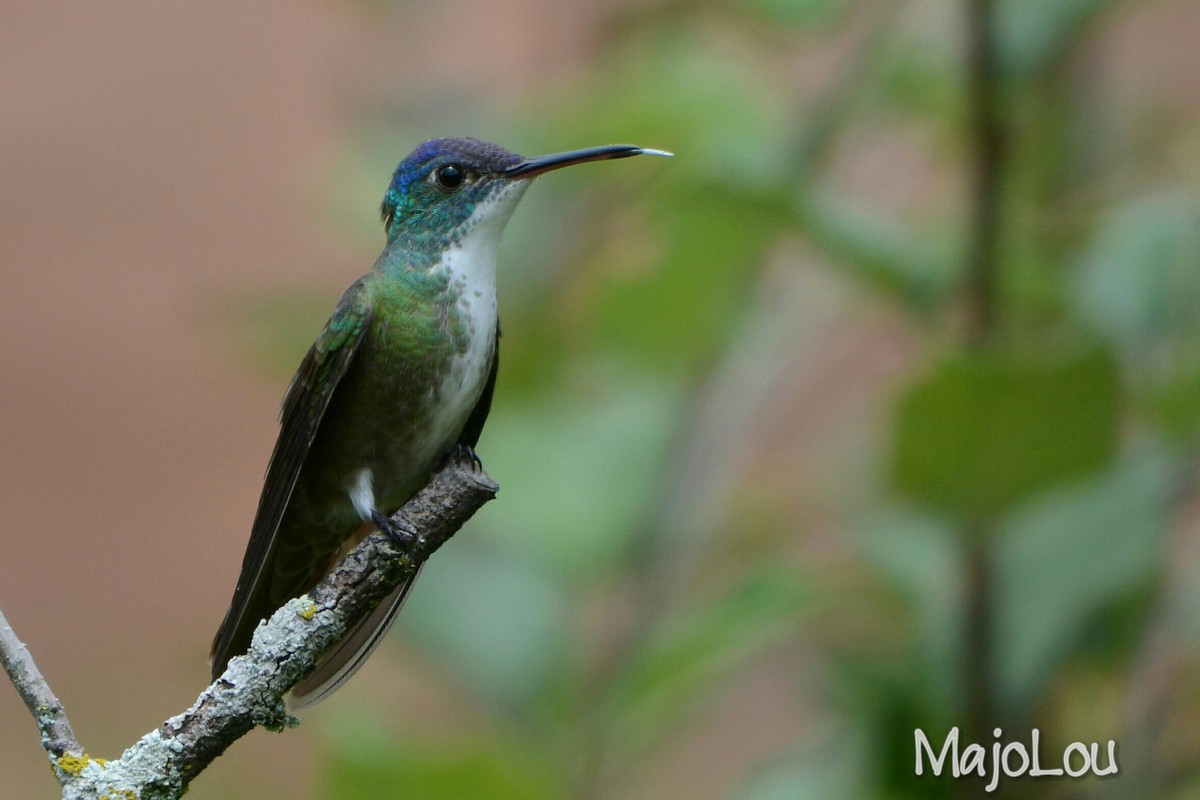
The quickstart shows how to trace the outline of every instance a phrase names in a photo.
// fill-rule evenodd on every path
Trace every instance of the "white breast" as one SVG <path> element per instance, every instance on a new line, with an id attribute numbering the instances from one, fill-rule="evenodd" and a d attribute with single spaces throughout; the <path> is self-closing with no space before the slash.
<path id="1" fill-rule="evenodd" d="M 458 295 L 457 310 L 466 317 L 470 338 L 468 349 L 455 357 L 440 390 L 439 402 L 447 412 L 437 416 L 443 423 L 435 433 L 436 444 L 443 448 L 451 444 L 450 437 L 456 437 L 482 393 L 493 360 L 497 322 L 496 275 L 497 254 L 502 233 L 528 182 L 520 181 L 511 186 L 500 189 L 479 204 L 461 229 L 457 244 L 447 250 L 436 270 L 446 270 Z"/>

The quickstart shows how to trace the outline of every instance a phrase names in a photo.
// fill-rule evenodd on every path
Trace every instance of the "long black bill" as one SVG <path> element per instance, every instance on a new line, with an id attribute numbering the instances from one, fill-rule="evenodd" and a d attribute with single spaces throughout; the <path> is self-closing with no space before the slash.
<path id="1" fill-rule="evenodd" d="M 672 156 L 669 152 L 628 145 L 607 145 L 524 159 L 503 172 L 504 177 L 517 178 L 532 178 L 548 171 L 572 165 L 593 161 L 626 158 L 639 155 Z"/>

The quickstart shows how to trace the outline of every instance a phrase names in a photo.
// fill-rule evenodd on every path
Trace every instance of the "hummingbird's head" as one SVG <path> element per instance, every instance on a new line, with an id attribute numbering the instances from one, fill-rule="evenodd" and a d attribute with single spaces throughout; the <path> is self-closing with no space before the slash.
<path id="1" fill-rule="evenodd" d="M 381 214 L 389 240 L 403 232 L 411 234 L 438 234 L 450 240 L 460 238 L 463 229 L 488 221 L 487 228 L 504 226 L 532 178 L 551 170 L 588 161 L 629 157 L 641 154 L 671 155 L 663 152 L 626 145 L 611 145 L 527 159 L 487 142 L 471 138 L 440 138 L 425 142 L 401 162 L 394 173 L 381 205 Z"/>

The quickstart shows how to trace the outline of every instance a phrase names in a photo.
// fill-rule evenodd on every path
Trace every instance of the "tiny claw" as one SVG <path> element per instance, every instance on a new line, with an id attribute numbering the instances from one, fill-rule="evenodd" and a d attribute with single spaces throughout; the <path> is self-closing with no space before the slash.
<path id="1" fill-rule="evenodd" d="M 472 447 L 464 444 L 457 444 L 453 452 L 454 459 L 459 463 L 470 462 L 472 470 L 477 473 L 483 471 L 483 466 L 481 460 Z"/>
<path id="2" fill-rule="evenodd" d="M 407 551 L 415 545 L 419 537 L 416 531 L 403 523 L 391 517 L 386 516 L 374 509 L 371 515 L 372 521 L 379 530 L 391 538 L 398 546 Z"/>

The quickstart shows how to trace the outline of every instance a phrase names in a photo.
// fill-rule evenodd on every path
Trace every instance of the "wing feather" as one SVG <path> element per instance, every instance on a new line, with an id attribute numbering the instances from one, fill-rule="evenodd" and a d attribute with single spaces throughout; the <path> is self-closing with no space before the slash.
<path id="1" fill-rule="evenodd" d="M 220 676 L 230 658 L 243 652 L 261 618 L 261 599 L 277 543 L 279 528 L 309 450 L 333 395 L 349 368 L 371 324 L 372 316 L 366 277 L 351 285 L 343 295 L 323 330 L 306 355 L 285 394 L 280 413 L 281 430 L 268 467 L 263 490 L 232 603 L 214 640 L 211 654 L 213 680 Z"/>
<path id="2" fill-rule="evenodd" d="M 408 581 L 399 587 L 326 654 L 313 672 L 294 687 L 289 700 L 290 709 L 298 710 L 314 704 L 329 696 L 351 678 L 379 645 L 395 621 L 420 571 Z M 484 388 L 457 441 L 474 449 L 490 410 L 497 375 L 500 331 L 498 325 L 491 366 Z"/>

